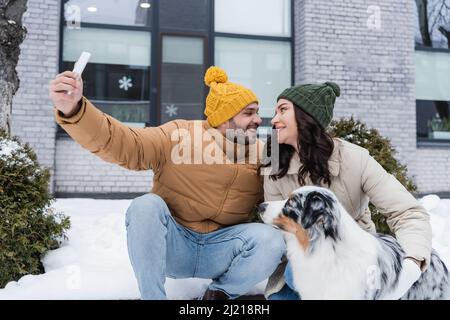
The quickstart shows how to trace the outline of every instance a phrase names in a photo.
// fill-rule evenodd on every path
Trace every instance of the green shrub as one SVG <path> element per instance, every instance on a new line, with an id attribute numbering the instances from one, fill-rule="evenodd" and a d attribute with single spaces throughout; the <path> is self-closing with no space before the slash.
<path id="1" fill-rule="evenodd" d="M 407 167 L 399 162 L 395 157 L 396 152 L 388 138 L 382 137 L 376 129 L 368 129 L 364 123 L 353 119 L 353 117 L 349 119 L 341 119 L 338 121 L 332 121 L 329 132 L 333 135 L 347 141 L 360 146 L 368 150 L 370 154 L 375 158 L 386 171 L 394 176 L 408 191 L 413 192 L 417 191 L 417 186 L 407 177 Z M 372 219 L 375 223 L 377 231 L 383 233 L 392 234 L 387 225 L 385 217 L 379 213 L 377 209 L 371 204 L 369 205 L 372 215 Z"/>
<path id="2" fill-rule="evenodd" d="M 0 288 L 4 287 L 9 281 L 16 280 L 27 274 L 38 274 L 44 271 L 40 260 L 41 256 L 49 250 L 59 247 L 60 241 L 65 238 L 65 232 L 71 226 L 68 218 L 54 211 L 50 206 L 54 200 L 48 191 L 48 187 L 50 174 L 48 169 L 40 167 L 35 154 L 28 144 L 22 144 L 18 138 L 9 138 L 4 131 L 0 129 Z"/>

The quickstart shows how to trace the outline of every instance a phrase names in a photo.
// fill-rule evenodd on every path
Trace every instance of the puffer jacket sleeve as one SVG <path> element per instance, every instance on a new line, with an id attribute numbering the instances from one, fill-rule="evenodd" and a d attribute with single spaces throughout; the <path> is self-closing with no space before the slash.
<path id="1" fill-rule="evenodd" d="M 396 178 L 384 170 L 384 169 L 367 151 L 363 154 L 362 179 L 362 186 L 363 192 L 367 194 L 371 202 L 387 219 L 388 226 L 392 230 L 405 252 L 407 257 L 411 257 L 423 261 L 421 269 L 425 270 L 429 264 L 431 253 L 431 240 L 432 236 L 429 215 L 420 203 L 406 189 Z"/>
<path id="2" fill-rule="evenodd" d="M 146 170 L 150 169 L 157 171 L 162 167 L 167 160 L 167 156 L 171 143 L 170 139 L 171 123 L 159 127 L 135 128 L 128 127 L 112 117 L 102 112 L 98 109 L 87 99 L 83 97 L 80 110 L 74 115 L 68 118 L 64 117 L 62 113 L 54 109 L 56 122 L 77 142 L 83 147 L 99 157 L 105 161 L 116 164 L 128 169 L 135 170 Z"/>

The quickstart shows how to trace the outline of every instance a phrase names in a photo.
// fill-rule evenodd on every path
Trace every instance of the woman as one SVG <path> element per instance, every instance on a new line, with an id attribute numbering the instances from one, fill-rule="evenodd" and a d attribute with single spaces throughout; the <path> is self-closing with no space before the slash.
<path id="1" fill-rule="evenodd" d="M 375 226 L 371 219 L 368 207 L 369 201 L 373 204 L 386 216 L 388 224 L 405 251 L 407 260 L 414 261 L 423 272 L 427 268 L 431 253 L 431 228 L 428 215 L 425 210 L 411 194 L 391 175 L 386 172 L 378 162 L 371 157 L 366 149 L 329 135 L 326 130 L 332 119 L 335 100 L 341 94 L 337 84 L 330 82 L 322 84 L 305 84 L 284 90 L 277 99 L 276 113 L 271 122 L 278 134 L 279 152 L 279 163 L 268 163 L 262 166 L 261 173 L 264 177 L 265 201 L 282 200 L 286 199 L 292 191 L 303 185 L 316 185 L 327 188 L 334 192 L 341 203 L 361 227 L 369 232 L 375 232 Z M 298 295 L 292 288 L 292 277 L 289 265 L 284 262 L 277 269 L 269 280 L 266 290 L 266 298 L 271 299 L 299 299 Z"/>

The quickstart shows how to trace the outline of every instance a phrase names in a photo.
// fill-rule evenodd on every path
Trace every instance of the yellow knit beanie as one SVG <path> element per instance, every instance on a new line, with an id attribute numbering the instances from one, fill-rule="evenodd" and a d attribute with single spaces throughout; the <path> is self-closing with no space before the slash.
<path id="1" fill-rule="evenodd" d="M 206 105 L 204 113 L 207 117 L 207 120 L 212 127 L 216 127 L 226 121 L 232 118 L 248 105 L 252 103 L 258 103 L 258 100 L 255 94 L 250 90 L 241 85 L 236 84 L 228 81 L 228 76 L 224 70 L 215 66 L 211 66 L 206 72 L 204 79 L 205 84 L 211 88 L 206 99 Z"/>

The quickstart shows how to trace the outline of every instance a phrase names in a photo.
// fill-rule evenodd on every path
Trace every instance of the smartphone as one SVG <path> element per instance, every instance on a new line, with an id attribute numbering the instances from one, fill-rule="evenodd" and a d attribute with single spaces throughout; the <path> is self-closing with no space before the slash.
<path id="1" fill-rule="evenodd" d="M 78 74 L 81 78 L 82 73 L 84 70 L 91 56 L 91 53 L 84 51 L 83 51 L 74 66 L 73 71 L 74 72 Z M 73 94 L 72 93 L 70 90 L 66 93 L 69 95 Z"/>

